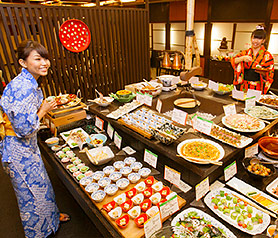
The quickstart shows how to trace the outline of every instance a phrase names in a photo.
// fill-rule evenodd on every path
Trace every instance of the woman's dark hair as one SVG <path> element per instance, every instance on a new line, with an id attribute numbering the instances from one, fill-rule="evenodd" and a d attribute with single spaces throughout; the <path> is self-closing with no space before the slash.
<path id="1" fill-rule="evenodd" d="M 251 37 L 253 37 L 259 39 L 266 39 L 266 31 L 264 29 L 266 28 L 262 25 L 259 25 L 255 28 L 257 29 L 253 31 Z"/>
<path id="2" fill-rule="evenodd" d="M 49 54 L 47 50 L 44 46 L 39 43 L 35 41 L 30 40 L 26 40 L 22 42 L 21 42 L 18 47 L 17 50 L 18 60 L 21 59 L 26 60 L 26 58 L 30 55 L 31 51 L 35 50 L 40 56 L 46 59 L 49 59 Z"/>

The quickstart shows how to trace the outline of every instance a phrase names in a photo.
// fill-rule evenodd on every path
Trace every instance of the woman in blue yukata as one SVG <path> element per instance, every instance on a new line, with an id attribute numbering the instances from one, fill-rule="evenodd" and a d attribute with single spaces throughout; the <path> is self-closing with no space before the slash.
<path id="1" fill-rule="evenodd" d="M 21 73 L 10 82 L 6 87 L 1 98 L 0 105 L 3 111 L 3 116 L 5 123 L 5 136 L 2 142 L 1 150 L 3 167 L 10 177 L 17 199 L 20 211 L 20 215 L 26 237 L 31 238 L 42 238 L 56 233 L 60 223 L 69 220 L 68 214 L 59 213 L 55 200 L 54 192 L 41 157 L 37 141 L 37 132 L 39 128 L 40 121 L 46 113 L 56 108 L 56 102 L 51 102 L 43 101 L 43 94 L 37 82 L 40 76 L 46 76 L 50 65 L 49 57 L 47 51 L 42 45 L 35 41 L 27 40 L 20 44 L 17 51 L 19 63 L 22 67 Z"/>

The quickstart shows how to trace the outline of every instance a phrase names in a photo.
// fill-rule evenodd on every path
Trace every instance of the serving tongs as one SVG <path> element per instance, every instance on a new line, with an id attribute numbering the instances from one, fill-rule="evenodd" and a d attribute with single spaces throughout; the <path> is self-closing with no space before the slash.
<path id="1" fill-rule="evenodd" d="M 193 101 L 189 100 L 191 101 L 187 101 L 189 102 L 193 102 L 194 101 L 195 102 L 195 106 L 194 106 L 195 108 L 198 104 L 198 102 L 195 95 L 193 90 L 192 89 L 191 84 L 190 86 L 189 81 L 187 84 L 183 85 L 183 89 L 180 91 L 179 95 L 185 90 L 191 93 L 192 97 L 193 97 Z M 185 103 L 187 103 L 186 101 Z"/>
<path id="2" fill-rule="evenodd" d="M 220 166 L 224 165 L 223 164 L 223 162 L 219 161 L 207 160 L 198 158 L 188 157 L 190 156 L 185 156 L 178 154 L 176 156 L 186 159 L 192 160 L 194 163 L 194 161 L 199 162 L 208 162 L 208 163 Z"/>

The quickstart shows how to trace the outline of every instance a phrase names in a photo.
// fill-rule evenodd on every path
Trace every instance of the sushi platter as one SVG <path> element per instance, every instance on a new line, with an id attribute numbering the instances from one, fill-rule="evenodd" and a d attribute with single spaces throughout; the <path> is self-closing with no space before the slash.
<path id="1" fill-rule="evenodd" d="M 235 189 L 248 197 L 252 200 L 258 203 L 262 206 L 278 214 L 278 200 L 268 195 L 254 187 L 237 178 L 234 177 L 227 183 L 229 186 Z"/>
<path id="2" fill-rule="evenodd" d="M 216 214 L 225 221 L 229 223 L 238 229 L 242 231 L 251 235 L 261 234 L 268 226 L 270 223 L 270 216 L 267 214 L 262 212 L 251 205 L 249 205 L 253 203 L 250 200 L 241 195 L 226 188 L 214 190 L 207 194 L 204 200 L 207 206 Z"/>
<path id="3" fill-rule="evenodd" d="M 179 228 L 184 227 L 190 227 L 191 232 L 196 233 L 198 233 L 198 237 L 202 236 L 200 235 L 204 235 L 206 234 L 201 232 L 205 229 L 210 236 L 208 237 L 220 237 L 219 235 L 223 235 L 221 237 L 233 238 L 237 237 L 225 226 L 220 222 L 206 213 L 198 209 L 194 208 L 188 208 L 180 213 L 175 217 L 173 219 L 170 225 L 174 227 L 175 234 L 179 235 L 182 229 Z M 203 229 L 200 229 L 200 225 L 201 227 Z M 193 232 L 192 230 L 193 227 Z"/>

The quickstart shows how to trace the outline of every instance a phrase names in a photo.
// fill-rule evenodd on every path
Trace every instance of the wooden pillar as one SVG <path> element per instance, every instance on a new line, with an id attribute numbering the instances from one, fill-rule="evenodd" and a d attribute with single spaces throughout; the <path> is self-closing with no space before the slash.
<path id="1" fill-rule="evenodd" d="M 166 36 L 165 49 L 166 50 L 170 50 L 170 23 L 169 22 L 165 24 L 165 28 L 166 32 L 165 31 Z"/>
<path id="2" fill-rule="evenodd" d="M 185 68 L 186 70 L 190 70 L 192 67 L 192 57 L 193 43 L 194 29 L 193 31 L 194 25 L 194 16 L 195 0 L 187 0 L 187 12 L 186 31 L 186 42 L 185 61 Z"/>

